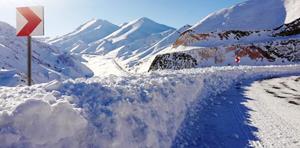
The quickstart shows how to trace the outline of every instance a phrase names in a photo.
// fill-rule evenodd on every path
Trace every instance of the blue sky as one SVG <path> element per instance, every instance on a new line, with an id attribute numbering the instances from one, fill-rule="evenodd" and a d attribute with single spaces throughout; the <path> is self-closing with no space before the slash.
<path id="1" fill-rule="evenodd" d="M 80 25 L 93 18 L 98 18 L 107 20 L 117 25 L 129 21 L 142 17 L 146 17 L 163 24 L 178 28 L 186 24 L 194 24 L 209 14 L 217 10 L 231 6 L 246 0 L 0 0 L 0 21 L 3 21 L 15 26 L 15 6 L 37 5 L 41 5 L 45 6 L 45 26 L 46 36 L 55 36 L 64 34 L 73 30 Z"/>

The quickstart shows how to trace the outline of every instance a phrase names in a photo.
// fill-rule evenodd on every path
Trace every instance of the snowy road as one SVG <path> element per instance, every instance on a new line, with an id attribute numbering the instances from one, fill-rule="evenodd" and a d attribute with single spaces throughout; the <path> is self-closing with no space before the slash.
<path id="1" fill-rule="evenodd" d="M 209 97 L 204 101 L 200 101 L 190 109 L 173 143 L 173 147 L 207 147 L 222 148 L 227 147 L 229 148 L 233 146 L 238 147 L 273 147 L 277 148 L 282 147 L 300 147 L 300 105 L 300 77 L 289 77 L 285 78 L 281 78 L 254 82 L 250 80 L 243 81 L 233 86 L 225 92 L 214 97 Z"/>
<path id="2" fill-rule="evenodd" d="M 252 100 L 245 103 L 245 105 L 253 110 L 250 112 L 251 120 L 254 126 L 255 126 L 260 130 L 256 134 L 261 141 L 264 147 L 300 147 L 300 81 L 300 77 L 287 77 L 285 78 L 281 78 L 262 81 L 255 82 L 250 86 L 246 88 L 247 90 L 245 95 Z"/>
<path id="3" fill-rule="evenodd" d="M 125 76 L 130 74 L 120 66 L 113 58 L 109 58 L 97 55 L 91 55 L 85 54 L 87 55 L 83 55 L 83 58 L 87 61 L 82 63 L 84 64 L 92 70 L 93 70 L 94 76 L 102 77 L 105 76 L 113 75 L 120 76 Z"/>

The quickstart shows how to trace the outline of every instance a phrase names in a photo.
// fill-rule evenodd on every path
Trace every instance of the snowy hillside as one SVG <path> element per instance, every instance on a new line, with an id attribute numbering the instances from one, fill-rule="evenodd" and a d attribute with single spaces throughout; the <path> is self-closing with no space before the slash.
<path id="1" fill-rule="evenodd" d="M 173 44 L 179 38 L 181 34 L 191 27 L 190 25 L 186 25 L 181 28 L 168 35 L 168 36 L 164 38 L 151 47 L 145 50 L 139 54 L 135 56 L 136 58 L 130 62 L 131 64 L 128 66 L 129 70 L 136 72 L 144 72 L 148 70 L 152 62 L 156 55 L 165 50 L 169 50 L 165 48 L 167 48 Z M 129 60 L 131 60 L 130 58 Z"/>
<path id="2" fill-rule="evenodd" d="M 115 65 L 115 61 L 128 70 L 142 68 L 138 65 L 144 61 L 149 61 L 150 57 L 151 57 L 165 48 L 171 45 L 180 35 L 183 32 L 191 26 L 186 26 L 176 31 L 174 28 L 156 22 L 144 17 L 127 23 L 124 23 L 117 27 L 105 21 L 97 20 L 93 20 L 85 24 L 68 34 L 45 42 L 55 45 L 60 49 L 72 53 L 80 54 L 86 60 L 90 60 L 86 55 L 90 54 L 102 59 L 108 59 L 106 62 L 97 60 L 95 60 L 101 62 L 97 63 L 90 61 L 84 63 L 89 67 L 95 67 L 95 65 L 102 65 L 101 63 L 104 63 L 108 62 L 108 65 Z M 93 72 L 97 73 L 100 71 L 95 71 Z M 99 67 L 100 69 L 105 67 Z M 147 69 L 146 67 L 141 69 Z"/>
<path id="3" fill-rule="evenodd" d="M 300 1 L 298 0 L 247 0 L 247 1 L 231 7 L 211 14 L 192 27 L 197 33 L 206 33 L 218 31 L 237 30 L 242 30 L 246 31 L 253 30 L 262 30 L 274 28 L 281 26 L 282 24 L 289 23 L 299 18 L 300 8 Z"/>
<path id="4" fill-rule="evenodd" d="M 283 65 L 300 63 L 300 49 L 299 51 L 300 44 L 300 40 L 293 40 L 283 41 L 282 40 L 256 44 L 248 44 L 238 45 L 234 44 L 226 46 L 210 47 L 180 47 L 176 49 L 179 51 L 175 51 L 168 53 L 164 53 L 156 56 L 151 65 L 149 71 L 152 71 L 164 69 L 171 69 L 176 70 L 181 69 L 202 67 L 219 66 L 242 65 L 262 66 L 265 65 Z M 235 62 L 237 57 L 241 58 L 240 59 L 239 63 Z"/>
<path id="5" fill-rule="evenodd" d="M 208 16 L 205 20 L 209 21 L 212 20 L 228 23 L 229 27 L 227 29 L 225 25 L 216 24 L 215 28 L 218 28 L 218 31 L 213 31 L 206 27 L 205 23 L 199 23 L 181 34 L 171 47 L 164 49 L 154 60 L 149 70 L 168 69 L 176 69 L 202 67 L 213 66 L 240 65 L 274 65 L 300 63 L 300 57 L 299 42 L 300 36 L 300 14 L 291 16 L 286 24 L 280 21 L 281 17 L 272 17 L 270 18 L 280 22 L 275 25 L 266 27 L 261 27 L 260 24 L 256 25 L 257 22 L 253 25 L 259 28 L 253 28 L 251 26 L 242 26 L 246 23 L 241 23 L 244 19 L 237 17 L 250 12 L 256 12 L 247 17 L 253 23 L 258 20 L 251 20 L 251 18 L 257 18 L 270 17 L 269 11 L 263 11 L 265 6 L 266 10 L 275 8 L 278 9 L 279 3 L 283 4 L 287 3 L 290 5 L 284 7 L 288 15 L 292 1 L 294 5 L 298 5 L 299 1 L 285 0 L 286 1 L 272 0 L 273 1 L 266 0 L 260 5 L 257 0 L 250 0 L 246 2 L 218 12 Z M 271 14 L 280 16 L 283 12 L 279 11 L 275 11 Z M 228 20 L 223 20 L 223 15 L 228 16 Z M 241 22 L 236 22 L 239 18 Z M 275 7 L 268 8 L 272 5 Z M 271 20 L 267 20 L 268 22 L 272 22 Z M 261 14 L 256 14 L 257 11 Z M 296 18 L 291 21 L 292 18 Z"/>
<path id="6" fill-rule="evenodd" d="M 101 39 L 107 36 L 115 31 L 119 29 L 119 26 L 113 24 L 107 21 L 103 20 L 96 19 L 92 19 L 79 27 L 74 31 L 63 36 L 59 37 L 49 40 L 47 40 L 47 43 L 54 45 L 58 47 L 64 51 L 78 52 L 83 49 L 88 47 L 88 44 Z"/>
<path id="7" fill-rule="evenodd" d="M 47 82 L 51 80 L 58 79 L 84 77 L 92 75 L 91 71 L 69 54 L 63 54 L 51 46 L 33 39 L 32 45 L 33 51 L 33 63 L 32 67 L 33 77 L 33 82 L 36 83 Z M 15 71 L 16 74 L 20 76 L 22 80 L 26 80 L 27 68 L 27 39 L 23 38 L 16 37 L 15 33 L 15 29 L 6 23 L 0 22 L 0 68 L 5 69 L 11 71 Z M 1 71 L 0 75 L 2 75 Z"/>

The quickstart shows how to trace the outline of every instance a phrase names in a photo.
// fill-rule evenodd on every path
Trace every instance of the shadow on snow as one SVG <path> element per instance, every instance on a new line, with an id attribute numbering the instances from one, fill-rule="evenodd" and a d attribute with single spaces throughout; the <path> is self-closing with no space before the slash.
<path id="1" fill-rule="evenodd" d="M 255 127 L 251 126 L 250 121 L 250 116 L 249 112 L 253 110 L 246 107 L 243 103 L 249 100 L 249 98 L 246 98 L 243 93 L 245 92 L 245 86 L 248 86 L 252 83 L 248 82 L 245 84 L 240 83 L 235 85 L 220 95 L 206 98 L 195 104 L 188 112 L 185 119 L 177 133 L 176 137 L 173 141 L 172 147 L 175 148 L 182 147 L 187 148 L 219 148 L 246 147 L 251 147 L 250 141 L 256 141 L 260 140 L 253 134 L 259 130 Z"/>

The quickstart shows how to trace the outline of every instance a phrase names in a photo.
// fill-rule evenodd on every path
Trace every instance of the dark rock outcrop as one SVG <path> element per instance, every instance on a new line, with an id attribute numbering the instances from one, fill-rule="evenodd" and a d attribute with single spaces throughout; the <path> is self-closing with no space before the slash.
<path id="1" fill-rule="evenodd" d="M 166 69 L 170 69 L 175 70 L 184 69 L 195 68 L 197 65 L 197 60 L 190 55 L 185 53 L 178 53 L 174 52 L 176 53 L 171 53 L 160 55 L 157 56 L 152 63 L 150 67 L 149 71 L 153 71 Z"/>

